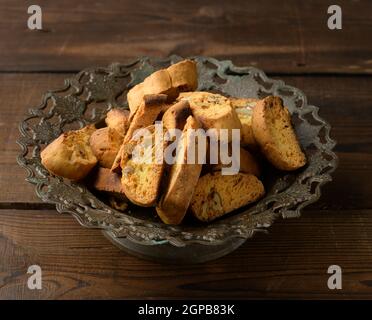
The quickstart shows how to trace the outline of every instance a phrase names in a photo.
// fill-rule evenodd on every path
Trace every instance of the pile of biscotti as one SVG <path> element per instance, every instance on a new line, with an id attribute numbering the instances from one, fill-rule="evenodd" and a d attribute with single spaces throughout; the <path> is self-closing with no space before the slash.
<path id="1" fill-rule="evenodd" d="M 259 179 L 262 168 L 257 153 L 264 156 L 272 165 L 281 170 L 295 170 L 303 166 L 307 161 L 301 149 L 292 126 L 290 114 L 279 97 L 271 96 L 261 100 L 250 98 L 226 97 L 219 94 L 195 91 L 198 85 L 198 76 L 195 61 L 185 60 L 154 72 L 141 83 L 133 87 L 127 94 L 129 110 L 113 109 L 108 112 L 105 120 L 106 126 L 98 129 L 92 124 L 80 130 L 65 132 L 45 148 L 41 153 L 42 164 L 52 173 L 75 181 L 84 179 L 89 186 L 108 194 L 126 199 L 139 206 L 154 207 L 161 220 L 167 224 L 180 224 L 188 211 L 201 221 L 209 221 L 261 199 L 265 192 L 263 184 Z M 208 163 L 208 156 L 205 164 L 190 164 L 179 162 L 169 165 L 165 163 L 135 163 L 132 158 L 132 153 L 136 145 L 143 141 L 136 134 L 140 128 L 147 128 L 151 134 L 155 134 L 155 120 L 161 120 L 164 130 L 175 129 L 182 129 L 182 136 L 178 143 L 182 144 L 181 152 L 176 157 L 185 157 L 190 144 L 190 129 L 240 129 L 240 171 L 233 175 L 222 175 L 221 170 L 225 165 Z M 163 142 L 165 147 L 170 142 Z"/>

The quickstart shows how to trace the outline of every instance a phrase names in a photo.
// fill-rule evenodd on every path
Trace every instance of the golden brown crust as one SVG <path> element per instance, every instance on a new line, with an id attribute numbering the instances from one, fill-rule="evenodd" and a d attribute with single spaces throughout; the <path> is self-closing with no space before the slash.
<path id="1" fill-rule="evenodd" d="M 220 129 L 228 129 L 228 141 L 231 141 L 231 129 L 241 129 L 241 124 L 239 119 L 228 98 L 221 95 L 207 92 L 194 92 L 190 93 L 180 94 L 181 98 L 180 101 L 185 100 L 189 102 L 193 115 L 202 125 L 205 130 L 214 128 L 219 132 Z"/>
<path id="2" fill-rule="evenodd" d="M 256 201 L 264 195 L 264 188 L 262 183 L 254 175 L 241 173 L 234 175 L 222 175 L 221 172 L 215 172 L 202 176 L 199 180 L 195 190 L 191 204 L 191 210 L 195 217 L 202 221 L 211 221 L 232 211 Z"/>
<path id="3" fill-rule="evenodd" d="M 248 146 L 254 149 L 257 144 L 254 138 L 252 127 L 252 119 L 253 109 L 256 104 L 259 100 L 254 98 L 230 98 L 231 103 L 240 121 L 242 126 L 241 131 L 241 146 Z"/>
<path id="4" fill-rule="evenodd" d="M 176 163 L 172 165 L 169 174 L 169 179 L 164 194 L 156 208 L 157 213 L 163 222 L 167 224 L 180 224 L 184 217 L 191 201 L 195 187 L 198 181 L 202 167 L 202 164 L 195 164 L 179 163 L 176 159 Z M 196 120 L 191 116 L 189 116 L 185 125 L 184 128 L 180 143 L 182 143 L 185 147 L 179 155 L 179 159 L 185 159 L 187 156 L 187 151 L 190 145 L 190 139 L 194 139 L 190 135 L 189 129 L 197 129 L 200 127 Z M 196 149 L 197 147 L 197 141 L 196 143 Z"/>
<path id="5" fill-rule="evenodd" d="M 170 76 L 172 84 L 172 87 L 177 88 L 179 92 L 186 91 L 193 91 L 197 89 L 198 83 L 198 77 L 196 63 L 190 60 L 184 60 L 179 62 L 168 67 L 167 70 Z"/>
<path id="6" fill-rule="evenodd" d="M 96 129 L 92 124 L 80 130 L 65 132 L 47 146 L 41 153 L 41 162 L 47 170 L 56 175 L 76 181 L 84 178 L 96 164 L 97 160 L 93 153 L 89 144 L 89 138 Z"/>
<path id="7" fill-rule="evenodd" d="M 168 109 L 164 114 L 162 118 L 163 126 L 167 129 L 180 129 L 182 130 L 186 123 L 187 118 L 191 115 L 191 111 L 189 103 L 186 101 L 180 101 L 175 104 Z"/>
<path id="8" fill-rule="evenodd" d="M 121 109 L 116 109 L 116 108 L 109 111 L 106 116 L 105 121 L 108 127 L 109 127 L 117 131 L 120 135 L 124 137 L 127 130 L 129 126 L 129 120 L 130 114 L 129 110 Z"/>
<path id="9" fill-rule="evenodd" d="M 144 162 L 140 163 L 134 159 L 133 154 L 136 147 L 144 142 L 144 138 L 138 131 L 126 144 L 124 147 L 120 165 L 122 169 L 122 181 L 121 179 L 125 194 L 130 201 L 140 206 L 144 206 L 146 207 L 155 205 L 159 196 L 160 190 L 160 184 L 164 169 L 164 160 L 159 163 L 156 160 L 155 144 L 149 146 L 144 150 L 144 154 L 146 154 L 146 150 L 151 150 L 150 159 L 149 157 L 150 163 L 146 163 Z M 152 140 L 154 143 L 155 127 L 156 126 L 153 125 L 143 128 L 152 133 Z M 164 141 L 163 149 L 166 146 L 166 142 Z"/>
<path id="10" fill-rule="evenodd" d="M 154 122 L 166 104 L 167 102 L 167 95 L 162 94 L 152 95 L 145 95 L 142 100 L 141 104 L 132 118 L 128 129 L 124 138 L 124 140 L 114 160 L 111 170 L 115 172 L 120 172 L 120 164 L 122 156 L 124 149 L 124 147 L 132 137 L 133 133 L 138 129 L 146 127 L 154 123 Z"/>
<path id="11" fill-rule="evenodd" d="M 105 127 L 97 130 L 91 135 L 90 140 L 90 145 L 92 150 L 100 165 L 105 168 L 111 168 L 118 152 L 120 148 L 124 138 L 116 130 L 109 127 Z"/>
<path id="12" fill-rule="evenodd" d="M 141 83 L 135 86 L 128 92 L 127 97 L 128 102 L 132 115 L 136 112 L 142 101 L 144 95 L 149 94 L 166 94 L 168 97 L 168 103 L 172 102 L 178 95 L 180 91 L 189 90 L 194 90 L 197 86 L 197 71 L 195 62 L 189 60 L 185 60 L 171 66 L 167 69 L 162 69 L 153 73 L 149 76 Z"/>
<path id="13" fill-rule="evenodd" d="M 240 167 L 239 172 L 243 173 L 252 174 L 256 176 L 257 177 L 259 177 L 261 173 L 261 168 L 258 162 L 252 154 L 248 151 L 242 148 L 240 148 Z M 219 162 L 218 164 L 210 164 L 210 169 L 213 171 L 220 171 L 224 167 L 228 167 L 232 166 L 230 164 L 226 165 L 223 164 Z"/>
<path id="14" fill-rule="evenodd" d="M 252 126 L 255 139 L 258 143 L 263 153 L 272 164 L 279 169 L 284 170 L 295 170 L 306 164 L 306 158 L 300 147 L 291 122 L 291 116 L 287 108 L 283 106 L 282 98 L 270 96 L 258 102 L 254 109 L 252 117 Z"/>
<path id="15" fill-rule="evenodd" d="M 138 107 L 141 103 L 143 99 L 144 94 L 143 87 L 143 83 L 139 83 L 141 84 L 138 84 L 129 90 L 127 94 L 127 99 L 130 111 L 133 115 L 135 113 Z"/>

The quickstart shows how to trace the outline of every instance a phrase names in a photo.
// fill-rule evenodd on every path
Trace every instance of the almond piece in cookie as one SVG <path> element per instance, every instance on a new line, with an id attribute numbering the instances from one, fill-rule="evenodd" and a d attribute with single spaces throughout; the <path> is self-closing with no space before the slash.
<path id="1" fill-rule="evenodd" d="M 163 195 L 156 209 L 157 212 L 162 221 L 167 224 L 180 224 L 184 217 L 188 208 L 201 172 L 202 164 L 197 163 L 193 164 L 189 164 L 182 160 L 187 159 L 188 148 L 192 147 L 198 148 L 198 142 L 195 137 L 191 134 L 191 130 L 195 130 L 200 128 L 196 120 L 191 116 L 189 116 L 184 127 L 180 143 L 184 146 L 180 148 L 180 152 L 177 156 L 176 163 L 172 164 L 169 173 L 169 179 Z M 196 139 L 195 144 L 190 141 L 190 139 Z"/>
<path id="2" fill-rule="evenodd" d="M 253 175 L 241 173 L 234 175 L 222 175 L 219 171 L 202 176 L 199 180 L 195 190 L 191 204 L 191 210 L 196 218 L 202 221 L 211 221 L 228 213 L 239 208 L 254 202 L 261 198 L 265 193 L 263 183 Z"/>
<path id="3" fill-rule="evenodd" d="M 47 146 L 41 153 L 41 162 L 47 170 L 53 174 L 76 181 L 84 178 L 97 163 L 97 160 L 93 153 L 89 143 L 90 136 L 96 129 L 92 124 L 79 130 L 65 132 Z"/>
<path id="4" fill-rule="evenodd" d="M 105 127 L 95 131 L 90 138 L 90 145 L 92 150 L 100 165 L 105 168 L 111 168 L 118 152 L 122 144 L 124 137 L 119 134 L 117 130 L 113 129 L 110 127 Z"/>
<path id="5" fill-rule="evenodd" d="M 229 99 L 221 95 L 207 92 L 195 92 L 191 94 L 187 93 L 181 96 L 181 100 L 185 100 L 189 102 L 193 115 L 202 125 L 205 130 L 213 128 L 218 130 L 223 129 L 228 129 L 228 141 L 231 141 L 231 129 L 241 129 L 241 123 L 235 111 L 232 107 Z"/>
<path id="6" fill-rule="evenodd" d="M 276 167 L 281 170 L 286 170 L 288 171 L 295 170 L 305 165 L 307 159 L 301 149 L 291 122 L 291 116 L 287 108 L 283 106 L 283 102 L 281 98 L 272 96 L 268 97 L 259 101 L 254 108 L 252 118 L 252 126 L 255 139 L 259 145 L 261 150 L 267 159 Z"/>

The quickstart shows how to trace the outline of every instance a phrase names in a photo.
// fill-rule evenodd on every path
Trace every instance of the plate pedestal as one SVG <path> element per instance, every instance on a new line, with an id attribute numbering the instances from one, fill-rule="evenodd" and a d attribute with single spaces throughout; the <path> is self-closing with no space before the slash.
<path id="1" fill-rule="evenodd" d="M 169 264 L 188 264 L 205 262 L 219 258 L 232 252 L 244 243 L 247 239 L 236 238 L 226 241 L 220 245 L 212 245 L 190 244 L 183 247 L 176 247 L 168 243 L 155 245 L 142 245 L 125 238 L 116 238 L 111 231 L 102 231 L 106 238 L 107 238 L 114 244 L 121 249 L 131 254 L 140 258 L 151 260 L 158 262 L 163 262 Z"/>

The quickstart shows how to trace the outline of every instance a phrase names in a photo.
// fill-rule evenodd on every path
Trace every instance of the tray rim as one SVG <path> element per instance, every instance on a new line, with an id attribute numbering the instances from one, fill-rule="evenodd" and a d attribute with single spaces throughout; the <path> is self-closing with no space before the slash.
<path id="1" fill-rule="evenodd" d="M 139 80 L 137 75 L 130 71 L 133 66 L 139 66 L 136 70 L 152 63 L 173 63 L 184 59 L 175 55 L 164 59 L 143 57 L 128 64 L 113 63 L 107 68 L 88 68 L 81 71 L 74 76 L 65 80 L 65 86 L 59 89 L 49 91 L 43 95 L 43 100 L 40 106 L 29 110 L 27 117 L 18 125 L 22 136 L 16 141 L 21 147 L 21 152 L 16 159 L 19 165 L 26 169 L 28 175 L 26 180 L 36 185 L 36 193 L 43 201 L 55 204 L 58 212 L 72 214 L 83 227 L 98 228 L 110 231 L 118 237 L 125 237 L 136 243 L 144 245 L 159 245 L 167 243 L 180 247 L 195 243 L 207 245 L 222 245 L 225 241 L 235 238 L 242 238 L 247 239 L 253 236 L 256 232 L 265 231 L 278 218 L 298 217 L 302 208 L 318 200 L 321 194 L 320 187 L 332 179 L 330 174 L 336 169 L 339 160 L 333 150 L 336 143 L 330 136 L 331 125 L 318 115 L 318 107 L 307 104 L 307 98 L 301 90 L 285 84 L 284 81 L 271 79 L 260 69 L 253 67 L 237 67 L 229 60 L 220 61 L 214 58 L 197 56 L 189 58 L 202 63 L 211 63 L 217 68 L 209 74 L 226 80 L 226 70 L 236 73 L 232 77 L 251 75 L 258 75 L 265 83 L 269 83 L 276 91 L 285 90 L 295 94 L 311 112 L 314 119 L 320 123 L 325 130 L 325 138 L 326 142 L 324 150 L 330 158 L 330 166 L 319 179 L 315 180 L 318 184 L 311 196 L 301 202 L 296 210 L 285 210 L 274 206 L 265 210 L 260 209 L 255 213 L 250 213 L 249 218 L 241 220 L 239 225 L 223 222 L 224 219 L 206 225 L 203 229 L 210 231 L 196 237 L 188 232 L 182 231 L 182 226 L 169 226 L 159 223 L 154 223 L 126 215 L 108 206 L 96 198 L 94 204 L 90 203 L 91 207 L 85 203 L 77 206 L 55 197 L 51 197 L 50 193 L 43 191 L 50 176 L 34 163 L 38 156 L 37 151 L 31 162 L 27 160 L 28 148 L 26 128 L 28 119 L 41 116 L 50 98 L 54 95 L 65 91 L 79 81 L 83 75 L 100 71 L 110 74 L 123 74 L 129 71 L 131 78 L 128 87 L 136 84 Z M 89 192 L 84 186 L 77 184 L 70 184 L 71 188 L 79 190 L 83 195 L 89 198 Z M 104 216 L 100 224 L 94 222 L 94 212 L 98 212 Z M 229 232 L 219 233 L 216 226 L 220 229 L 228 228 Z M 55 177 L 57 182 L 64 182 L 62 178 Z"/>

